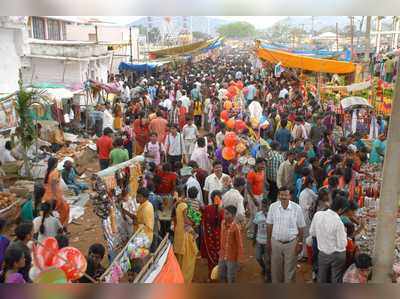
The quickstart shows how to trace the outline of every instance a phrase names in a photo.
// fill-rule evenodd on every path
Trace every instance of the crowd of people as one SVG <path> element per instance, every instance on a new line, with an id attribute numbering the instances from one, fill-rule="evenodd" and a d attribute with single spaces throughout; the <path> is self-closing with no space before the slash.
<path id="1" fill-rule="evenodd" d="M 143 226 L 155 249 L 162 238 L 168 234 L 173 243 L 174 251 L 186 282 L 192 282 L 199 256 L 207 260 L 209 280 L 217 270 L 220 282 L 235 282 L 245 256 L 254 254 L 245 251 L 245 237 L 253 241 L 255 257 L 260 267 L 260 273 L 266 282 L 281 283 L 295 282 L 298 263 L 307 259 L 312 262 L 312 278 L 319 283 L 366 283 L 371 271 L 371 258 L 366 254 L 358 251 L 355 237 L 364 229 L 365 221 L 357 216 L 361 165 L 367 163 L 382 163 L 385 152 L 386 133 L 383 129 L 369 150 L 358 132 L 343 136 L 336 110 L 301 90 L 299 78 L 290 72 L 275 75 L 273 70 L 256 68 L 252 63 L 248 50 L 222 49 L 219 56 L 196 63 L 188 62 L 178 68 L 158 71 L 154 74 L 125 80 L 124 73 L 114 79 L 121 82 L 121 97 L 98 108 L 104 112 L 102 134 L 96 141 L 100 170 L 126 161 L 136 155 L 143 155 L 145 159 L 144 174 L 136 199 L 127 198 L 123 210 L 124 217 L 132 229 Z M 33 199 L 37 203 L 32 222 L 23 222 L 15 229 L 16 239 L 9 244 L 5 237 L 1 237 L 0 256 L 3 266 L 0 282 L 29 282 L 30 250 L 27 244 L 33 238 L 40 241 L 47 236 L 54 236 L 63 241 L 69 236 L 67 229 L 69 210 L 60 190 L 60 178 L 64 179 L 77 194 L 88 187 L 72 179 L 76 172 L 69 162 L 61 174 L 56 168 L 57 160 L 51 157 L 43 185 L 37 186 Z M 236 129 L 220 118 L 223 112 L 247 125 L 237 134 L 242 138 L 251 140 L 252 147 L 244 150 L 252 157 L 245 162 L 238 157 L 225 160 L 223 150 L 225 137 Z M 89 274 L 96 278 L 100 277 L 103 268 L 101 262 L 106 253 L 101 244 L 94 244 L 87 253 L 90 261 Z M 231 84 L 241 84 L 246 91 L 237 94 L 236 105 L 225 105 Z M 255 115 L 269 125 L 253 124 Z"/>

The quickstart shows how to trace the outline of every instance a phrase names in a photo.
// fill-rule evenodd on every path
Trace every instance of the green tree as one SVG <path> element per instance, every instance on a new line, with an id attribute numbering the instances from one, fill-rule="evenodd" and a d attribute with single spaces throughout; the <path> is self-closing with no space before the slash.
<path id="1" fill-rule="evenodd" d="M 217 30 L 219 34 L 228 38 L 254 38 L 257 32 L 254 26 L 251 24 L 247 22 L 233 22 L 235 23 L 231 23 L 224 25 L 220 26 Z"/>
<path id="2" fill-rule="evenodd" d="M 22 74 L 20 69 L 19 74 L 19 89 L 16 95 L 16 112 L 18 116 L 18 129 L 17 136 L 22 147 L 23 151 L 23 156 L 25 172 L 28 176 L 31 176 L 31 171 L 30 162 L 27 153 L 28 150 L 32 145 L 37 137 L 37 132 L 32 117 L 29 113 L 33 106 L 34 105 L 42 105 L 39 101 L 42 97 L 42 93 L 36 90 L 28 90 L 23 87 Z"/>

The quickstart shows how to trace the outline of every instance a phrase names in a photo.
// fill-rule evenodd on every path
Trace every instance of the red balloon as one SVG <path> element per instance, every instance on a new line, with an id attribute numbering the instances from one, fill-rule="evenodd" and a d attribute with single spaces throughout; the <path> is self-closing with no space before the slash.
<path id="1" fill-rule="evenodd" d="M 53 265 L 53 260 L 56 255 L 57 254 L 59 249 L 57 240 L 56 239 L 52 237 L 48 237 L 43 241 L 41 245 L 35 245 L 34 249 L 33 250 L 33 257 L 35 265 L 41 270 L 43 270 Z"/>
<path id="2" fill-rule="evenodd" d="M 236 154 L 235 149 L 232 147 L 224 147 L 222 151 L 222 156 L 225 160 L 229 161 L 235 158 Z"/>
<path id="3" fill-rule="evenodd" d="M 226 147 L 234 147 L 237 143 L 237 137 L 235 133 L 233 132 L 227 132 L 225 135 L 224 139 L 224 143 Z"/>
<path id="4" fill-rule="evenodd" d="M 68 280 L 76 280 L 82 277 L 86 270 L 87 266 L 87 262 L 85 256 L 77 249 L 73 247 L 65 247 L 60 250 L 57 256 L 54 257 L 53 262 L 54 266 L 59 268 L 64 271 Z"/>
<path id="5" fill-rule="evenodd" d="M 224 110 L 220 113 L 220 118 L 225 121 L 227 121 L 229 119 L 229 115 L 228 111 Z"/>
<path id="6" fill-rule="evenodd" d="M 226 121 L 226 126 L 231 129 L 234 129 L 235 125 L 235 120 L 232 118 L 230 118 L 230 119 Z"/>
<path id="7" fill-rule="evenodd" d="M 235 129 L 237 132 L 242 131 L 246 128 L 246 123 L 242 120 L 236 120 L 235 125 Z"/>

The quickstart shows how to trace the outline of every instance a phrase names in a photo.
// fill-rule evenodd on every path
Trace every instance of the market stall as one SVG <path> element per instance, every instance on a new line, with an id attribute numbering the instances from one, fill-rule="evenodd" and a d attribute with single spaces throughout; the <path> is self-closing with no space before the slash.
<path id="1" fill-rule="evenodd" d="M 120 196 L 123 190 L 129 190 L 129 194 L 132 200 L 136 197 L 136 192 L 138 188 L 142 172 L 141 167 L 142 157 L 138 156 L 130 160 L 117 165 L 112 166 L 95 174 L 94 177 L 93 190 L 95 191 L 91 196 L 95 214 L 100 218 L 104 236 L 111 259 L 113 259 L 125 246 L 131 236 L 129 230 L 124 223 L 121 210 L 122 208 L 122 202 Z"/>

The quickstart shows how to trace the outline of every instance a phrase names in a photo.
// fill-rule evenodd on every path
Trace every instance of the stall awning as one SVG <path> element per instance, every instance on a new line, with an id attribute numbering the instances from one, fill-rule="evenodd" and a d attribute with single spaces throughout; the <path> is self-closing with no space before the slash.
<path id="1" fill-rule="evenodd" d="M 121 71 L 125 71 L 136 72 L 142 74 L 148 72 L 153 72 L 157 69 L 156 68 L 165 64 L 169 62 L 167 61 L 163 62 L 146 63 L 138 64 L 134 64 L 122 62 L 120 63 L 118 68 L 121 73 Z"/>
<path id="2" fill-rule="evenodd" d="M 359 108 L 373 108 L 372 105 L 370 105 L 367 99 L 360 97 L 353 96 L 351 97 L 347 97 L 341 100 L 341 105 L 344 110 L 349 110 Z"/>
<path id="3" fill-rule="evenodd" d="M 268 49 L 257 47 L 256 49 L 256 53 L 259 58 L 263 60 L 269 61 L 271 63 L 276 64 L 280 62 L 285 67 L 292 68 L 296 68 L 311 71 L 323 73 L 329 73 L 344 74 L 351 73 L 355 72 L 355 64 L 353 63 L 333 60 L 309 57 L 276 50 Z"/>
<path id="4" fill-rule="evenodd" d="M 164 58 L 170 56 L 185 55 L 189 54 L 193 52 L 199 51 L 208 47 L 217 41 L 220 38 L 214 38 L 216 39 L 207 40 L 194 43 L 177 47 L 173 47 L 149 52 L 149 58 L 151 59 Z"/>

